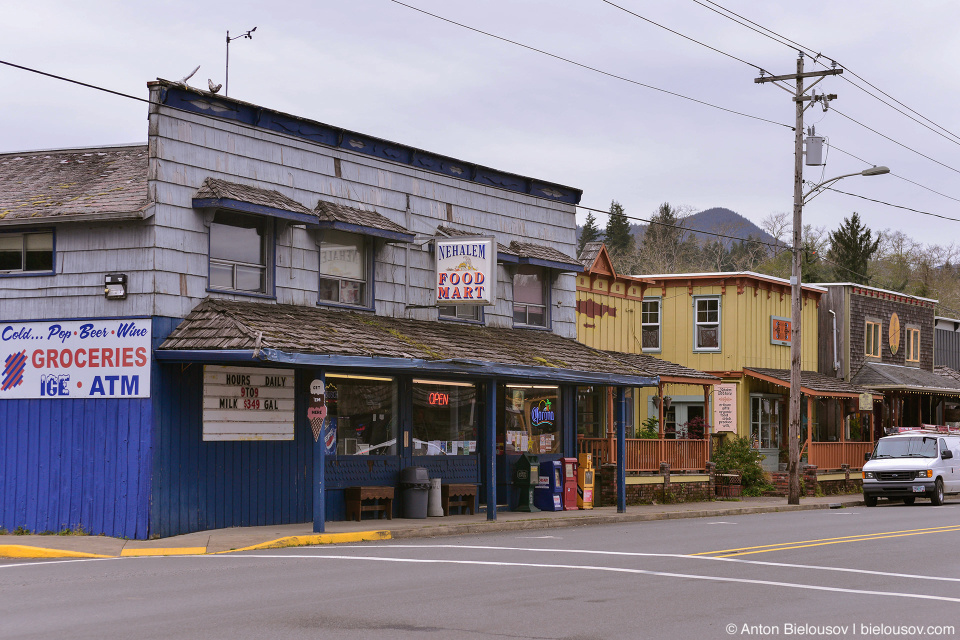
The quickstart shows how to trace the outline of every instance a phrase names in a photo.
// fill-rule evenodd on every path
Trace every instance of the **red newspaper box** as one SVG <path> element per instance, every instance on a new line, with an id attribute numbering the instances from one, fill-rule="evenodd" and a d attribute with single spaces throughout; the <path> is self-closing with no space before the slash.
<path id="1" fill-rule="evenodd" d="M 563 510 L 577 510 L 578 490 L 577 480 L 578 462 L 577 458 L 562 458 L 563 476 Z"/>

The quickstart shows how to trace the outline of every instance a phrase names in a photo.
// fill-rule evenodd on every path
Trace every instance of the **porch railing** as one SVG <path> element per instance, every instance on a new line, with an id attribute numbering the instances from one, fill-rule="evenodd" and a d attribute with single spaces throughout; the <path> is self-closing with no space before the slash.
<path id="1" fill-rule="evenodd" d="M 708 440 L 681 440 L 626 439 L 626 449 L 625 468 L 627 472 L 659 471 L 661 461 L 668 462 L 672 471 L 692 471 L 705 470 L 708 457 Z M 604 438 L 578 438 L 578 448 L 580 453 L 592 453 L 594 466 L 616 462 L 616 445 L 615 440 L 611 451 L 611 440 Z"/>
<path id="2" fill-rule="evenodd" d="M 864 462 L 864 454 L 873 451 L 874 443 L 868 442 L 810 442 L 808 449 L 808 464 L 816 465 L 818 469 L 839 470 L 842 464 L 847 464 L 852 469 L 862 469 Z"/>

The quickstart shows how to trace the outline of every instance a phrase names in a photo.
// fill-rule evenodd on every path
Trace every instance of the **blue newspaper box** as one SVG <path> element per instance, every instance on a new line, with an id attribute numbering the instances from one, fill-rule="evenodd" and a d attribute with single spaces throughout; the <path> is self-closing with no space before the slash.
<path id="1" fill-rule="evenodd" d="M 539 466 L 539 481 L 534 490 L 534 505 L 544 511 L 562 511 L 562 498 L 563 488 L 561 472 L 561 464 L 559 460 L 541 462 Z"/>

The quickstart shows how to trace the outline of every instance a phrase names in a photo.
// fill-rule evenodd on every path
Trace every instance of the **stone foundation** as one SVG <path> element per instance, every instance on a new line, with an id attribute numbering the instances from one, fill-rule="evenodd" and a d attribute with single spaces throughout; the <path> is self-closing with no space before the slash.
<path id="1" fill-rule="evenodd" d="M 685 474 L 671 473 L 669 466 L 663 463 L 660 474 L 634 474 L 628 477 L 626 488 L 626 504 L 630 505 L 705 501 L 715 499 L 715 464 L 707 462 L 708 469 L 703 473 L 690 474 L 697 476 L 709 475 L 709 480 L 684 481 Z M 596 477 L 598 482 L 595 491 L 596 506 L 617 506 L 616 464 L 606 464 L 601 466 L 600 470 Z M 631 483 L 632 479 L 639 479 L 643 483 Z"/>
<path id="2" fill-rule="evenodd" d="M 811 496 L 817 495 L 819 489 L 819 495 L 832 495 L 854 493 L 862 490 L 862 476 L 857 472 L 851 473 L 850 468 L 845 466 L 843 470 L 844 479 L 835 478 L 827 479 L 820 476 L 837 475 L 833 472 L 819 474 L 816 465 L 805 465 L 802 470 L 801 479 L 802 495 Z M 770 472 L 770 479 L 775 488 L 764 495 L 777 496 L 788 496 L 788 488 L 789 477 L 787 472 Z"/>

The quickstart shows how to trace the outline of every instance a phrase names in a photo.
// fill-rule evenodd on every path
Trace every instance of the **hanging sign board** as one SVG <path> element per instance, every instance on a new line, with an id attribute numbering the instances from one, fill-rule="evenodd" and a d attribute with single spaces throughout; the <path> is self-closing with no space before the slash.
<path id="1" fill-rule="evenodd" d="M 204 369 L 203 396 L 203 441 L 241 440 L 294 440 L 294 405 L 295 391 L 293 370 L 249 367 L 235 367 L 206 365 Z"/>
<path id="2" fill-rule="evenodd" d="M 319 439 L 327 414 L 327 409 L 325 399 L 325 384 L 323 380 L 319 379 L 315 379 L 311 382 L 308 409 L 308 417 L 315 443 Z"/>
<path id="3" fill-rule="evenodd" d="M 495 303 L 497 257 L 496 252 L 497 248 L 495 240 L 489 237 L 462 237 L 436 239 L 435 244 L 436 286 L 436 304 L 441 305 L 459 304 L 468 305 L 491 305 Z"/>
<path id="4" fill-rule="evenodd" d="M 151 319 L 94 320 L 0 323 L 0 399 L 77 398 L 150 398 L 151 342 Z"/>
<path id="5" fill-rule="evenodd" d="M 863 393 L 859 395 L 859 405 L 858 407 L 860 411 L 869 411 L 873 409 L 873 397 L 871 393 Z"/>
<path id="6" fill-rule="evenodd" d="M 771 316 L 771 344 L 791 346 L 791 335 L 792 319 L 784 317 Z"/>
<path id="7" fill-rule="evenodd" d="M 720 384 L 714 386 L 714 430 L 717 432 L 729 432 L 736 433 L 737 429 L 737 384 Z"/>

